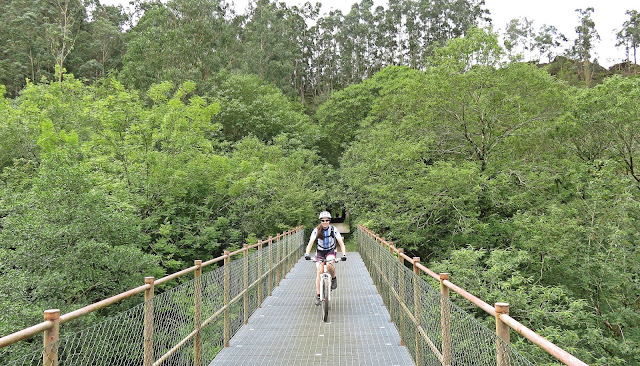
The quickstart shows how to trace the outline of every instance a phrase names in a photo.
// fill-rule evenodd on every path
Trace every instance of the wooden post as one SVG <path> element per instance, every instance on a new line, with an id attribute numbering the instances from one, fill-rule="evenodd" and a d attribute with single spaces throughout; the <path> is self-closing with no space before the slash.
<path id="1" fill-rule="evenodd" d="M 194 321 L 196 333 L 194 343 L 194 366 L 201 366 L 202 362 L 202 341 L 201 326 L 202 322 L 201 318 L 202 300 L 202 290 L 201 279 L 200 277 L 202 273 L 202 260 L 195 260 L 194 263 L 197 268 L 194 273 L 194 293 L 195 297 L 194 312 Z"/>
<path id="2" fill-rule="evenodd" d="M 510 366 L 510 358 L 509 351 L 507 347 L 510 343 L 510 330 L 509 326 L 502 322 L 500 318 L 501 314 L 509 314 L 509 303 L 501 303 L 500 302 L 493 304 L 496 312 L 495 321 L 496 319 L 496 333 L 498 337 L 497 341 L 497 366 Z"/>
<path id="3" fill-rule="evenodd" d="M 275 279 L 276 278 L 275 286 L 276 286 L 280 283 L 281 277 L 282 263 L 281 265 L 282 255 L 281 235 L 279 233 L 276 237 L 276 265 L 275 269 L 276 273 Z"/>
<path id="4" fill-rule="evenodd" d="M 43 354 L 43 366 L 58 366 L 59 333 L 60 323 L 60 309 L 51 309 L 44 311 L 44 320 L 53 322 L 52 328 L 44 331 L 43 342 L 44 351 Z"/>
<path id="5" fill-rule="evenodd" d="M 442 365 L 445 366 L 451 366 L 451 336 L 450 313 L 450 304 L 449 299 L 450 295 L 449 288 L 442 282 L 451 278 L 449 273 L 439 273 L 440 283 L 440 290 L 442 295 L 441 300 L 441 322 L 442 344 L 442 358 L 443 356 Z"/>
<path id="6" fill-rule="evenodd" d="M 376 289 L 378 294 L 382 295 L 380 292 L 380 288 L 382 287 L 380 263 L 382 256 L 382 243 L 381 241 L 375 245 L 375 252 L 376 256 L 375 260 L 376 272 Z"/>
<path id="7" fill-rule="evenodd" d="M 415 328 L 415 343 L 416 355 L 415 353 L 416 361 L 416 365 L 423 365 L 422 355 L 422 351 L 420 339 L 421 334 L 418 329 L 421 323 L 422 315 L 421 303 L 420 278 L 420 270 L 417 266 L 420 262 L 420 257 L 413 257 L 413 271 L 415 275 L 413 284 L 414 290 L 414 314 L 417 322 Z"/>
<path id="8" fill-rule="evenodd" d="M 289 268 L 290 259 L 289 252 L 290 252 L 289 245 L 289 231 L 286 231 L 283 235 L 283 243 L 284 241 L 283 250 L 284 251 L 283 258 L 283 268 L 282 279 L 285 279 L 287 274 L 288 274 Z"/>
<path id="9" fill-rule="evenodd" d="M 262 242 L 260 239 L 258 242 L 258 269 L 257 278 L 261 279 L 262 275 Z M 261 304 L 263 299 L 262 294 L 263 284 L 263 280 L 259 280 L 258 283 L 258 307 L 261 308 Z"/>
<path id="10" fill-rule="evenodd" d="M 268 241 L 268 260 L 267 273 L 268 295 L 266 296 L 270 296 L 272 291 L 272 282 L 273 270 L 272 249 L 273 249 L 272 242 L 272 236 L 269 236 Z"/>
<path id="11" fill-rule="evenodd" d="M 390 317 L 390 322 L 393 322 L 394 310 L 393 302 L 394 298 L 392 288 L 392 283 L 391 278 L 393 275 L 393 271 L 389 271 L 388 273 L 384 273 L 383 279 L 385 280 L 387 286 L 388 296 L 388 306 Z M 389 253 L 392 253 L 391 247 L 392 243 L 390 242 L 388 243 Z M 387 268 L 386 266 L 383 268 Z"/>
<path id="12" fill-rule="evenodd" d="M 292 230 L 288 230 L 286 235 L 287 251 L 287 262 L 286 275 L 290 272 L 293 267 L 293 258 L 297 256 L 291 255 L 293 254 L 292 235 Z"/>
<path id="13" fill-rule="evenodd" d="M 278 283 L 279 282 L 285 277 L 285 265 L 284 261 L 286 253 L 286 249 L 284 241 L 284 234 L 280 235 L 279 234 L 280 239 L 278 245 L 280 249 L 279 250 L 280 255 L 279 256 L 279 264 L 280 262 L 279 269 Z"/>
<path id="14" fill-rule="evenodd" d="M 400 347 L 405 345 L 404 339 L 406 336 L 406 325 L 405 320 L 406 316 L 403 316 L 401 309 L 403 309 L 402 304 L 404 304 L 404 290 L 403 277 L 404 257 L 400 254 L 404 254 L 404 249 L 400 248 L 398 250 L 399 267 L 398 268 L 398 285 L 399 303 L 398 310 L 401 314 L 398 318 L 400 323 Z"/>
<path id="15" fill-rule="evenodd" d="M 154 277 L 145 277 L 144 282 L 151 287 L 145 291 L 144 318 L 144 355 L 143 366 L 152 366 L 155 360 L 154 357 L 153 343 L 154 329 Z"/>
<path id="16" fill-rule="evenodd" d="M 224 288 L 223 293 L 225 310 L 224 311 L 224 347 L 229 347 L 230 337 L 230 318 L 229 314 L 230 300 L 230 255 L 229 257 L 230 252 L 225 250 L 224 253 L 224 270 L 223 268 L 224 276 Z"/>
<path id="17" fill-rule="evenodd" d="M 249 271 L 248 260 L 248 249 L 249 245 L 244 243 L 243 250 L 244 248 L 243 255 L 243 275 L 244 287 L 243 304 L 244 324 L 248 324 L 249 301 L 248 296 Z"/>

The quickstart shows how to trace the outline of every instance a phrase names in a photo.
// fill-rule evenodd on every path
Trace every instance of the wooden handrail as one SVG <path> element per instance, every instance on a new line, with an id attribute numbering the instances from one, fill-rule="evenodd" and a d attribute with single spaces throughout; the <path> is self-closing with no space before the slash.
<path id="1" fill-rule="evenodd" d="M 475 305 L 494 317 L 498 316 L 494 307 L 449 281 L 445 280 L 440 281 L 440 276 L 427 267 L 421 264 L 417 256 L 416 260 L 406 255 L 394 245 L 365 227 L 359 224 L 358 227 L 364 232 L 377 242 L 379 242 L 409 262 L 416 268 L 438 281 Z M 537 345 L 552 356 L 566 365 L 573 366 L 587 366 L 587 364 L 525 326 L 507 314 L 500 314 L 499 317 L 501 321 L 533 343 Z"/>
<path id="2" fill-rule="evenodd" d="M 92 312 L 103 308 L 107 306 L 115 303 L 139 293 L 143 292 L 151 286 L 149 285 L 143 285 L 138 287 L 92 304 L 84 307 L 63 315 L 59 318 L 61 323 L 65 323 L 69 321 Z"/>
<path id="3" fill-rule="evenodd" d="M 525 326 L 507 314 L 503 314 L 499 316 L 502 322 L 503 322 L 520 334 L 546 351 L 560 361 L 567 365 L 584 366 L 588 366 L 587 364 L 551 342 Z"/>
<path id="4" fill-rule="evenodd" d="M 443 280 L 443 284 L 469 301 L 483 310 L 489 314 L 495 317 L 496 315 L 495 308 L 482 300 L 463 289 L 452 283 L 448 280 Z"/>
<path id="5" fill-rule="evenodd" d="M 24 329 L 20 331 L 16 332 L 0 338 L 0 348 L 4 347 L 19 341 L 29 338 L 46 330 L 51 329 L 54 325 L 52 321 L 46 321 Z"/>

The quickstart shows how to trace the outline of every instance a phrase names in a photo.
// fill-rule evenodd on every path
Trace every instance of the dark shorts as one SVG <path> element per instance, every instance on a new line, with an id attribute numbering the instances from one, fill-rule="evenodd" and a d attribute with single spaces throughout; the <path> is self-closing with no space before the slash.
<path id="1" fill-rule="evenodd" d="M 327 251 L 317 250 L 316 253 L 316 260 L 319 261 L 323 262 L 328 261 L 335 261 L 336 257 L 336 249 L 332 249 Z"/>

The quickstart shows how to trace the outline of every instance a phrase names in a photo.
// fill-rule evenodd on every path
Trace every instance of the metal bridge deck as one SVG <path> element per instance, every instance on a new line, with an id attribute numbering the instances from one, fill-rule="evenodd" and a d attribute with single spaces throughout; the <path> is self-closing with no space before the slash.
<path id="1" fill-rule="evenodd" d="M 358 253 L 347 253 L 348 261 L 339 263 L 337 267 L 338 288 L 333 291 L 328 324 L 321 321 L 321 307 L 315 305 L 315 263 L 301 259 L 262 305 L 230 341 L 230 347 L 222 349 L 210 366 L 227 365 L 314 365 L 369 365 L 408 366 L 414 364 L 406 347 L 400 345 L 400 337 L 383 303 L 361 258 Z"/>

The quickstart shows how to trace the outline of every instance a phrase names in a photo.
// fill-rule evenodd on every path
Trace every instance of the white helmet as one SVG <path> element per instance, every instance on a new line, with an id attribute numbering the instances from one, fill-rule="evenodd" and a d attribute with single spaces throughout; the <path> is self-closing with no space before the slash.
<path id="1" fill-rule="evenodd" d="M 322 211 L 319 215 L 319 219 L 327 218 L 331 219 L 331 214 L 327 211 Z"/>

